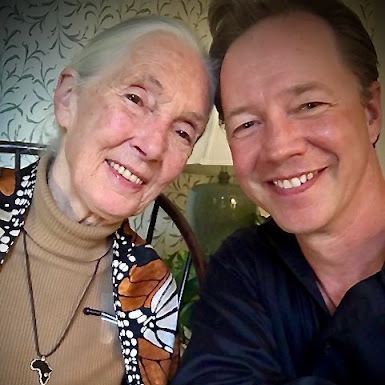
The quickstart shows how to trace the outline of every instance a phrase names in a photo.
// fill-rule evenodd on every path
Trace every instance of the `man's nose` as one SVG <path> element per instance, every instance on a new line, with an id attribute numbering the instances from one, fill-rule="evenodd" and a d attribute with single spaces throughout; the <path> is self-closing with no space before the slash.
<path id="1" fill-rule="evenodd" d="M 266 159 L 272 162 L 281 162 L 291 157 L 303 155 L 306 150 L 306 142 L 305 133 L 303 130 L 303 125 L 301 124 L 293 118 L 283 113 L 281 114 L 277 114 L 267 119 L 266 124 L 266 135 L 264 135 L 264 143 L 262 143 L 263 152 Z"/>

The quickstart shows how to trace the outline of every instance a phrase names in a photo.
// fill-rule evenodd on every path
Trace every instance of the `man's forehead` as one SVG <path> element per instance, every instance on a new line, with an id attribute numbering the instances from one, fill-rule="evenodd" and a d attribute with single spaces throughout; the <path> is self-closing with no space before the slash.
<path id="1" fill-rule="evenodd" d="M 260 47 L 268 46 L 269 44 L 276 43 L 295 37 L 298 42 L 305 41 L 308 35 L 303 32 L 315 32 L 317 36 L 323 35 L 330 38 L 334 42 L 334 34 L 330 26 L 322 19 L 316 15 L 303 11 L 293 11 L 286 14 L 272 16 L 265 18 L 253 25 L 237 38 L 229 47 L 229 51 L 233 50 L 242 45 L 257 45 Z M 258 54 L 263 55 L 264 51 Z"/>
<path id="2" fill-rule="evenodd" d="M 231 72 L 238 67 L 237 63 L 244 63 L 239 67 L 244 69 L 248 66 L 251 72 L 254 65 L 258 65 L 258 73 L 269 73 L 273 71 L 276 66 L 280 68 L 283 61 L 290 60 L 293 66 L 294 63 L 311 65 L 312 60 L 316 65 L 319 60 L 324 61 L 326 56 L 334 59 L 341 60 L 341 56 L 338 50 L 338 46 L 333 32 L 329 25 L 318 17 L 304 12 L 297 12 L 286 15 L 271 17 L 260 22 L 252 27 L 232 43 L 225 56 L 222 65 L 222 73 L 227 71 L 228 66 Z"/>

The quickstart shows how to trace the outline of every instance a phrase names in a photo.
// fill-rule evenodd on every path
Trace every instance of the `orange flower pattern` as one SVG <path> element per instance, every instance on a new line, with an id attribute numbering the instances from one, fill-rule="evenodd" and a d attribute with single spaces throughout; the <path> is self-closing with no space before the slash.
<path id="1" fill-rule="evenodd" d="M 125 223 L 115 235 L 114 254 L 119 258 L 114 258 L 113 265 L 113 278 L 116 314 L 120 331 L 119 335 L 125 360 L 125 367 L 129 384 L 142 385 L 162 385 L 167 384 L 175 340 L 178 312 L 178 301 L 176 284 L 172 276 L 153 248 L 149 245 L 141 244 L 143 240 L 137 239 L 133 242 L 133 233 Z"/>

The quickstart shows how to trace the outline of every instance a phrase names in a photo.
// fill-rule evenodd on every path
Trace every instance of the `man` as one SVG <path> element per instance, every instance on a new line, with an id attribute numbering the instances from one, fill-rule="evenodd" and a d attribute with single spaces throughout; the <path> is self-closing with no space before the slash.
<path id="1" fill-rule="evenodd" d="M 220 63 L 220 95 L 217 99 L 217 107 L 225 123 L 237 176 L 243 189 L 254 202 L 269 212 L 272 218 L 261 226 L 238 231 L 225 241 L 210 263 L 199 303 L 193 318 L 193 336 L 174 384 L 288 384 L 292 385 L 329 384 L 385 384 L 385 268 L 385 184 L 374 147 L 381 128 L 380 92 L 375 49 L 358 17 L 338 0 L 226 0 L 213 0 L 208 18 L 213 36 L 211 53 Z"/>

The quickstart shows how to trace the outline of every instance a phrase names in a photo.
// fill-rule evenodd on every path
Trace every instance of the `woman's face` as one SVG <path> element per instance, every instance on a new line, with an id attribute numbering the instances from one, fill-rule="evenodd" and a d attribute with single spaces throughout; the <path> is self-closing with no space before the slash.
<path id="1" fill-rule="evenodd" d="M 112 65 L 90 84 L 82 88 L 76 87 L 75 74 L 71 69 L 61 75 L 55 97 L 55 111 L 58 122 L 66 130 L 53 169 L 53 178 L 63 192 L 71 206 L 77 220 L 87 217 L 94 217 L 109 223 L 114 223 L 141 212 L 162 190 L 169 183 L 181 173 L 196 140 L 203 132 L 208 119 L 209 107 L 208 75 L 200 59 L 187 45 L 171 35 L 163 33 L 152 33 L 139 40 L 124 59 Z"/>

